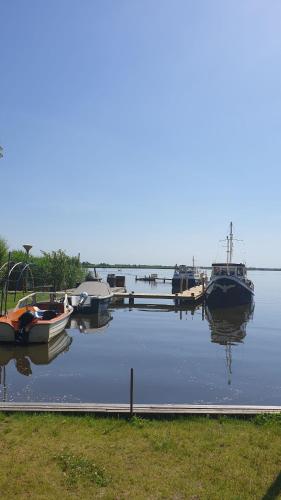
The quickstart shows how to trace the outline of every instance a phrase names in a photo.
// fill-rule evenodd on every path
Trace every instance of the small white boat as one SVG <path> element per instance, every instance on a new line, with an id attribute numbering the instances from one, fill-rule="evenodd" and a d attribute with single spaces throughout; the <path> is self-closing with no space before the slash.
<path id="1" fill-rule="evenodd" d="M 68 298 L 69 302 L 74 309 L 74 312 L 78 312 L 82 314 L 97 314 L 103 310 L 107 309 L 113 298 L 113 293 L 108 283 L 97 281 L 84 281 L 76 288 L 68 291 L 69 295 Z"/>
<path id="2" fill-rule="evenodd" d="M 65 293 L 58 301 L 55 294 L 49 293 L 49 300 L 38 301 L 38 295 L 46 296 L 46 292 L 36 292 L 28 295 L 20 300 L 12 311 L 9 311 L 0 317 L 0 342 L 13 342 L 21 344 L 38 343 L 47 343 L 64 330 L 70 316 L 73 311 L 73 307 L 68 302 L 68 298 Z"/>

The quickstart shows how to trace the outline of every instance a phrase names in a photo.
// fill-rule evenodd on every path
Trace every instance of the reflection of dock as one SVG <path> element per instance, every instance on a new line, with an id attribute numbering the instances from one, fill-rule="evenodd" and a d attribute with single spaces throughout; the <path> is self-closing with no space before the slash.
<path id="1" fill-rule="evenodd" d="M 146 311 L 155 311 L 174 312 L 178 312 L 183 314 L 186 313 L 186 314 L 190 312 L 192 315 L 201 308 L 201 304 L 182 304 L 178 306 L 174 304 L 148 303 L 141 303 L 133 304 L 125 303 L 122 301 L 117 301 L 113 306 L 114 309 L 124 309 L 122 308 L 136 309 Z"/>
<path id="2" fill-rule="evenodd" d="M 203 299 L 204 291 L 204 287 L 201 285 L 199 285 L 184 291 L 180 293 L 172 294 L 174 293 L 166 293 L 158 292 L 160 293 L 137 292 L 132 291 L 132 292 L 121 293 L 119 292 L 113 294 L 116 299 L 128 299 L 130 305 L 134 305 L 135 299 L 156 300 L 162 299 L 167 300 L 174 300 L 176 305 L 184 303 L 195 304 L 199 302 Z"/>

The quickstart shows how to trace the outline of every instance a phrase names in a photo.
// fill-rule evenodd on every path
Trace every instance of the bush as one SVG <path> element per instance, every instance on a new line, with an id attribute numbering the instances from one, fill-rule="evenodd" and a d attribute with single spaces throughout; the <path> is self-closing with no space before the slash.
<path id="1" fill-rule="evenodd" d="M 0 236 L 0 267 L 7 261 L 8 255 L 8 246 L 6 240 L 4 239 Z"/>

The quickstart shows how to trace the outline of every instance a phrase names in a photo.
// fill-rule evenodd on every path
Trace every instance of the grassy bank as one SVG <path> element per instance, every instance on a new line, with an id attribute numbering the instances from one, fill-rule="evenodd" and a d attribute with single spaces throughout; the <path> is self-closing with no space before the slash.
<path id="1" fill-rule="evenodd" d="M 2 452 L 0 456 L 0 485 L 2 498 L 118 498 L 229 499 L 245 499 L 276 498 L 281 487 L 280 475 L 281 447 L 281 418 L 253 421 L 226 419 L 214 420 L 205 418 L 166 420 L 148 420 L 134 419 L 130 422 L 118 419 L 55 415 L 10 415 L 0 414 L 0 421 Z"/>
<path id="2" fill-rule="evenodd" d="M 7 310 L 13 309 L 16 306 L 20 299 L 32 293 L 32 291 L 27 291 L 25 292 L 17 292 L 16 296 L 15 298 L 14 292 L 9 292 L 7 298 Z M 43 293 L 38 293 L 37 296 L 37 300 L 40 301 L 49 300 L 49 293 Z M 3 307 L 4 309 L 4 305 L 3 303 Z M 27 302 L 30 303 L 32 302 Z"/>
<path id="3" fill-rule="evenodd" d="M 14 292 L 9 292 L 7 296 L 7 309 L 13 309 L 16 305 L 20 299 L 32 292 L 17 292 L 16 296 L 15 298 Z M 4 305 L 3 303 L 3 307 L 4 309 Z"/>

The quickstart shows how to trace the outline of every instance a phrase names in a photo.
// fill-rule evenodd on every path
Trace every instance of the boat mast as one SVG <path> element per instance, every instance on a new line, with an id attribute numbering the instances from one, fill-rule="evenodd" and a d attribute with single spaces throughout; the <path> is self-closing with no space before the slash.
<path id="1" fill-rule="evenodd" d="M 230 224 L 230 228 L 229 245 L 229 263 L 233 262 L 232 261 L 233 251 L 233 225 L 231 221 Z"/>
<path id="2" fill-rule="evenodd" d="M 229 236 L 228 235 L 226 239 L 227 243 L 227 267 L 230 261 L 230 247 L 229 242 L 230 244 L 229 240 Z"/>

